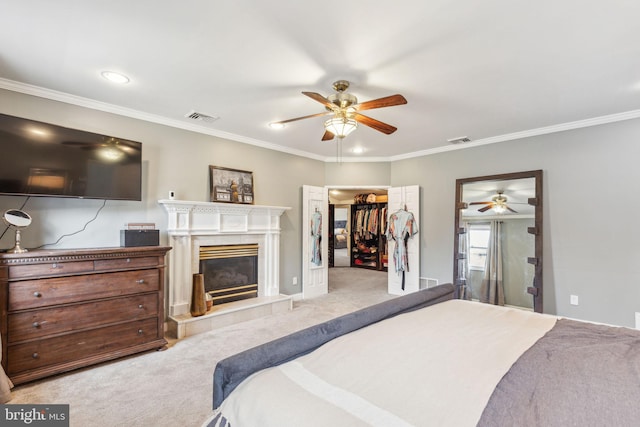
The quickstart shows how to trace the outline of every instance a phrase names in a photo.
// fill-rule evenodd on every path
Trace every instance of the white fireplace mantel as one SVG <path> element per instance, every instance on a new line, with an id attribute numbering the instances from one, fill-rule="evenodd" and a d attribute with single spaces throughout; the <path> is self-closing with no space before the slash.
<path id="1" fill-rule="evenodd" d="M 292 208 L 284 207 L 175 200 L 162 199 L 157 202 L 168 212 L 168 222 L 167 231 L 172 249 L 169 253 L 168 315 L 170 319 L 179 323 L 189 317 L 193 275 L 199 271 L 199 256 L 200 246 L 208 246 L 238 244 L 258 244 L 258 298 L 279 296 L 280 228 L 280 218 L 283 213 Z"/>

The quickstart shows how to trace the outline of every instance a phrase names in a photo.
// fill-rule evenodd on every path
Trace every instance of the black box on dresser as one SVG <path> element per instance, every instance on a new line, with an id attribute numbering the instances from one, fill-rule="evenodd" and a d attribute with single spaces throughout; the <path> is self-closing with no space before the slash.
<path id="1" fill-rule="evenodd" d="M 123 247 L 157 246 L 159 245 L 159 230 L 155 229 L 150 230 L 146 229 L 135 230 L 135 229 L 120 230 L 120 245 Z"/>

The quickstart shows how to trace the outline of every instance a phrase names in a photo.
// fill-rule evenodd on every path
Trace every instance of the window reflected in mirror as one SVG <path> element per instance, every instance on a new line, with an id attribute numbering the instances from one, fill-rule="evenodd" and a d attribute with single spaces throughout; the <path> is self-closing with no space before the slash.
<path id="1" fill-rule="evenodd" d="M 469 249 L 468 266 L 469 270 L 485 271 L 485 264 L 487 257 L 487 252 L 489 241 L 490 231 L 490 227 L 488 223 L 472 223 L 467 226 L 467 231 L 469 235 Z"/>

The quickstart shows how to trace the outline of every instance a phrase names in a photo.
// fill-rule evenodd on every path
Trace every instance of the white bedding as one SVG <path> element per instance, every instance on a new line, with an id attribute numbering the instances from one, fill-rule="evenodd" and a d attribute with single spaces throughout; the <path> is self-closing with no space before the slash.
<path id="1" fill-rule="evenodd" d="M 256 373 L 241 384 L 221 405 L 221 413 L 233 427 L 307 426 L 475 426 L 496 385 L 518 357 L 555 325 L 556 317 L 462 300 L 452 300 L 383 321 L 335 339 L 307 355 L 285 364 Z"/>

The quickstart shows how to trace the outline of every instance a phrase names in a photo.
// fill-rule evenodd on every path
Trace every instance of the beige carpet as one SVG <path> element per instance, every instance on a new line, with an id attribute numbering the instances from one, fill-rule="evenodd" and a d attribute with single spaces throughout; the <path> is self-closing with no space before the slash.
<path id="1" fill-rule="evenodd" d="M 355 268 L 332 268 L 329 273 L 330 293 L 312 300 L 295 302 L 293 311 L 242 323 L 177 341 L 172 339 L 167 351 L 154 351 L 16 387 L 9 403 L 70 404 L 70 425 L 75 427 L 200 426 L 212 413 L 212 376 L 216 362 L 235 353 L 306 327 L 391 298 L 387 293 L 387 273 Z"/>
<path id="2" fill-rule="evenodd" d="M 334 267 L 350 267 L 350 259 L 349 255 L 348 250 L 347 248 L 343 248 L 341 249 L 335 249 L 334 252 Z"/>

